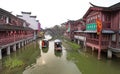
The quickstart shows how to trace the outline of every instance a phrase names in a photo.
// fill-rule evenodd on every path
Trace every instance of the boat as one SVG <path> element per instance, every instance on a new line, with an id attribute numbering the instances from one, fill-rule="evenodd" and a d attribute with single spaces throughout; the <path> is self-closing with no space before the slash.
<path id="1" fill-rule="evenodd" d="M 60 51 L 62 51 L 62 44 L 61 40 L 57 39 L 54 41 L 54 46 L 55 50 Z"/>
<path id="2" fill-rule="evenodd" d="M 42 42 L 42 48 L 45 48 L 49 46 L 49 41 L 47 39 L 43 39 Z"/>

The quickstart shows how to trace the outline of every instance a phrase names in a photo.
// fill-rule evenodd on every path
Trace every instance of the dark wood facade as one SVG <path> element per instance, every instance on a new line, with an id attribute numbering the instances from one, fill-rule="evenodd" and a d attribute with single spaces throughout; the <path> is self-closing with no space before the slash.
<path id="1" fill-rule="evenodd" d="M 116 4 L 109 7 L 102 7 L 94 5 L 90 3 L 91 5 L 91 6 L 85 14 L 82 19 L 82 23 L 79 19 L 79 23 L 77 19 L 77 21 L 73 21 L 74 23 L 75 24 L 70 24 L 70 28 L 71 28 L 73 29 L 69 32 L 68 33 L 69 27 L 69 22 L 70 22 L 69 20 L 66 24 L 66 33 L 68 37 L 73 38 L 77 40 L 76 42 L 78 42 L 78 39 L 79 41 L 81 36 L 85 36 L 86 37 L 85 42 L 86 40 L 85 45 L 87 47 L 91 47 L 93 51 L 94 49 L 98 50 L 98 58 L 99 60 L 101 51 L 108 51 L 109 48 L 115 48 L 112 50 L 116 50 L 120 52 L 120 24 L 120 2 Z M 99 34 L 96 33 L 98 33 L 97 30 L 98 26 L 96 21 L 98 18 L 101 22 L 101 30 Z M 83 26 L 83 21 L 85 24 L 85 26 Z M 74 33 L 71 32 L 75 31 L 74 32 Z"/>
<path id="2" fill-rule="evenodd" d="M 84 31 L 86 27 L 85 28 L 85 24 L 83 20 L 81 19 L 75 21 L 76 23 L 75 24 L 77 25 L 73 25 L 77 27 L 77 28 L 74 32 L 74 41 L 81 45 L 81 46 L 85 46 L 85 43 L 86 39 Z"/>
<path id="3" fill-rule="evenodd" d="M 10 43 L 20 40 L 30 37 L 33 37 L 33 30 L 32 29 L 28 27 L 29 25 L 30 24 L 25 21 L 21 19 L 16 17 L 16 16 L 13 15 L 9 12 L 0 8 L 0 46 L 5 45 L 9 43 Z"/>
<path id="4" fill-rule="evenodd" d="M 74 30 L 77 29 L 74 25 L 74 23 L 75 21 L 70 20 L 66 22 L 65 25 L 66 30 L 64 35 L 71 40 L 75 39 L 74 38 Z"/>
<path id="5" fill-rule="evenodd" d="M 98 55 L 100 55 L 101 50 L 104 50 L 109 48 L 110 47 L 116 48 L 120 48 L 120 32 L 119 34 L 120 26 L 120 3 L 114 5 L 113 6 L 107 7 L 102 7 L 96 6 L 92 4 L 91 3 L 92 7 L 91 6 L 83 17 L 83 20 L 84 18 L 86 22 L 86 26 L 94 23 L 96 24 L 96 19 L 100 19 L 102 23 L 102 28 L 100 34 L 98 35 L 96 31 L 97 31 L 97 27 L 96 30 L 89 29 L 89 31 L 86 27 L 86 46 L 92 47 L 92 49 L 98 49 Z"/>

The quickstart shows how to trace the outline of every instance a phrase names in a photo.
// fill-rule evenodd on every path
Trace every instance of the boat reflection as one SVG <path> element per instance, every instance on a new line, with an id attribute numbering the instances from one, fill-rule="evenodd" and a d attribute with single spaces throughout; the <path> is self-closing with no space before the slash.
<path id="1" fill-rule="evenodd" d="M 45 53 L 47 53 L 49 48 L 48 47 L 46 48 L 42 48 L 42 52 Z"/>
<path id="2" fill-rule="evenodd" d="M 61 57 L 62 55 L 62 51 L 60 51 L 54 50 L 54 53 L 56 57 Z"/>

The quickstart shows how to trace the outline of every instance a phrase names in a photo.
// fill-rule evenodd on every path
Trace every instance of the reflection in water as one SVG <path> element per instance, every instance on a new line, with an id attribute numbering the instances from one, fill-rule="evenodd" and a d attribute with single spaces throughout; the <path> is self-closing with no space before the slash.
<path id="1" fill-rule="evenodd" d="M 54 42 L 52 41 L 50 42 L 49 43 L 49 51 L 48 49 L 47 53 L 41 52 L 41 56 L 37 58 L 36 63 L 35 65 L 27 69 L 22 73 L 25 74 L 81 74 L 75 64 L 69 61 L 67 61 L 66 56 L 66 51 L 65 51 L 63 46 L 63 51 L 61 52 L 54 52 Z M 55 57 L 58 56 L 62 58 Z M 42 49 L 41 50 L 42 52 Z"/>
<path id="2" fill-rule="evenodd" d="M 22 74 L 22 72 L 23 72 L 25 67 L 35 62 L 36 60 L 34 59 L 38 56 L 39 56 L 40 53 L 38 52 L 40 51 L 38 47 L 38 42 L 37 44 L 34 40 L 33 42 L 29 43 L 25 46 L 24 46 L 21 48 L 16 50 L 16 52 L 11 51 L 11 54 L 9 56 L 5 56 L 1 59 L 3 60 L 0 60 L 0 74 Z M 22 61 L 24 65 L 18 67 L 18 65 L 20 65 L 19 61 L 20 63 Z M 9 59 L 11 59 L 10 61 L 9 63 Z M 12 69 L 9 68 L 12 67 Z"/>
<path id="3" fill-rule="evenodd" d="M 58 51 L 54 50 L 54 53 L 56 57 L 61 57 L 62 55 L 62 51 Z"/>
<path id="4" fill-rule="evenodd" d="M 48 48 L 46 47 L 47 48 L 42 48 L 42 52 L 45 53 L 49 52 L 48 51 Z"/>

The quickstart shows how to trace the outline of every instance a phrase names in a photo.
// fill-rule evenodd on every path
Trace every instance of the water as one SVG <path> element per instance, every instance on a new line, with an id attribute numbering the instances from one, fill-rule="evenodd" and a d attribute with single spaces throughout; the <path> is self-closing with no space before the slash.
<path id="1" fill-rule="evenodd" d="M 54 51 L 54 42 L 52 41 L 50 41 L 49 44 L 48 52 L 46 53 L 42 52 L 42 50 L 44 50 L 43 48 L 41 51 L 41 56 L 38 57 L 36 61 L 36 64 L 35 64 L 31 67 L 27 69 L 22 73 L 24 74 L 81 74 L 79 70 L 76 65 L 72 62 L 67 60 L 66 57 L 66 52 L 64 47 L 63 46 L 63 51 L 61 52 Z"/>
<path id="2" fill-rule="evenodd" d="M 87 49 L 90 50 L 90 51 L 84 52 L 80 50 L 79 52 L 70 52 L 66 51 L 64 47 L 62 52 L 58 52 L 54 51 L 54 42 L 52 41 L 49 42 L 49 48 L 47 49 L 42 49 L 40 43 L 41 45 L 41 41 L 37 40 L 39 41 L 31 43 L 26 46 L 22 48 L 17 50 L 16 52 L 11 52 L 13 53 L 9 56 L 4 56 L 2 60 L 0 62 L 0 74 L 120 74 L 120 58 L 113 57 L 112 59 L 107 59 L 105 54 L 103 52 L 101 60 L 98 60 L 97 57 L 97 52 L 92 52 L 91 53 L 91 49 Z M 12 69 L 8 70 L 10 69 L 4 67 L 4 62 L 5 62 L 7 58 L 13 58 L 15 57 L 23 61 L 24 61 L 25 65 L 23 66 Z M 70 58 L 67 57 L 69 56 Z"/>

